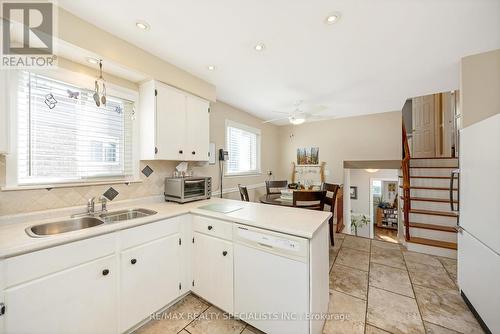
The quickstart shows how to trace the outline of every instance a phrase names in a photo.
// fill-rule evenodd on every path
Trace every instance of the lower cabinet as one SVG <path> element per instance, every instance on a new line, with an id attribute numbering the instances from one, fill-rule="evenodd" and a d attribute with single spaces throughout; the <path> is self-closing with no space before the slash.
<path id="1" fill-rule="evenodd" d="M 120 259 L 120 332 L 124 332 L 148 317 L 179 296 L 181 288 L 180 238 L 179 234 L 177 233 L 121 252 Z"/>
<path id="2" fill-rule="evenodd" d="M 28 333 L 66 334 L 71 333 L 117 333 L 117 292 L 116 288 L 118 274 L 116 266 L 116 256 L 112 255 L 43 277 L 5 290 L 4 297 L 6 308 L 4 323 L 4 332 L 9 334 Z"/>
<path id="3" fill-rule="evenodd" d="M 216 306 L 229 313 L 233 314 L 233 246 L 231 242 L 197 232 L 194 232 L 193 257 L 193 285 L 192 290 L 198 295 Z"/>

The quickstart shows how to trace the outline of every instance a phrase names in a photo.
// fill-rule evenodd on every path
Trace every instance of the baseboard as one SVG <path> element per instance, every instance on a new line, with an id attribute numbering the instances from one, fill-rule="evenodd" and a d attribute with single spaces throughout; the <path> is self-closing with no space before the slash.
<path id="1" fill-rule="evenodd" d="M 480 325 L 483 330 L 484 330 L 486 334 L 492 334 L 491 330 L 488 327 L 469 300 L 466 296 L 464 292 L 461 289 L 461 295 L 466 304 Z"/>

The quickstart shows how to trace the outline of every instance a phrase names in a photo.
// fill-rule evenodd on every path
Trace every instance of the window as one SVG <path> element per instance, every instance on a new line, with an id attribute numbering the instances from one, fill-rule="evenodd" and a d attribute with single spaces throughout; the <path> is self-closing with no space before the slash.
<path id="1" fill-rule="evenodd" d="M 97 107 L 93 98 L 94 92 L 37 74 L 22 71 L 19 75 L 17 90 L 17 167 L 18 185 L 91 181 L 97 181 L 105 179 L 122 179 L 132 175 L 133 166 L 132 153 L 132 124 L 133 102 L 108 95 L 106 106 Z M 56 105 L 51 109 L 48 100 Z"/>
<path id="2" fill-rule="evenodd" d="M 381 196 L 382 194 L 382 181 L 378 180 L 374 180 L 373 183 L 373 195 L 376 196 Z"/>
<path id="3" fill-rule="evenodd" d="M 228 152 L 229 158 L 226 165 L 226 175 L 239 175 L 256 174 L 260 173 L 260 130 L 230 121 L 226 121 L 226 145 Z"/>

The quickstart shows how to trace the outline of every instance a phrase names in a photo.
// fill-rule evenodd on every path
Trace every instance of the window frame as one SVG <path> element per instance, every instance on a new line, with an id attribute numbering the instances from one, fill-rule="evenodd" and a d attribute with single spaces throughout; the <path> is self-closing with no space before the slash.
<path id="1" fill-rule="evenodd" d="M 228 150 L 228 128 L 231 127 L 235 128 L 252 133 L 256 135 L 256 152 L 257 150 L 256 159 L 256 169 L 247 171 L 237 172 L 228 172 L 228 161 L 224 161 L 224 177 L 234 177 L 255 176 L 259 176 L 262 174 L 261 169 L 261 138 L 262 136 L 261 129 L 256 128 L 240 123 L 227 119 L 225 121 L 225 146 Z"/>
<path id="2" fill-rule="evenodd" d="M 103 177 L 87 178 L 76 180 L 69 180 L 53 181 L 34 183 L 19 183 L 18 168 L 18 142 L 17 138 L 18 132 L 17 82 L 19 79 L 19 75 L 23 70 L 10 70 L 5 76 L 6 89 L 5 94 L 7 98 L 3 105 L 8 109 L 9 129 L 9 154 L 5 156 L 6 163 L 4 184 L 0 185 L 2 190 L 17 190 L 59 188 L 79 186 L 84 186 L 142 182 L 140 177 L 139 168 L 139 142 L 138 138 L 139 130 L 139 125 L 137 120 L 133 122 L 132 127 L 132 162 L 132 171 L 131 175 L 127 175 L 114 177 Z M 31 72 L 37 74 L 72 85 L 84 88 L 89 87 L 93 87 L 95 78 L 88 75 L 62 68 L 47 70 L 28 70 Z M 108 95 L 128 100 L 134 103 L 134 108 L 136 112 L 139 105 L 139 95 L 138 91 L 128 88 L 106 81 L 106 89 Z"/>

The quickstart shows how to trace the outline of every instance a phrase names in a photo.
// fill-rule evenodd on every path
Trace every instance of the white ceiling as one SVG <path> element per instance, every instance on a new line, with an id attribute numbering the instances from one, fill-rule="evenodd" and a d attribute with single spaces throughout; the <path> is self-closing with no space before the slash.
<path id="1" fill-rule="evenodd" d="M 326 115 L 341 117 L 400 110 L 406 98 L 459 88 L 459 59 L 464 56 L 500 48 L 500 0 L 269 0 L 265 1 L 237 0 L 145 0 L 138 1 L 101 0 L 58 0 L 59 5 L 80 17 L 216 85 L 218 99 L 236 106 L 264 119 L 280 117 L 272 110 L 291 111 L 296 100 L 304 100 L 305 106 L 327 105 Z M 336 11 L 342 12 L 342 19 L 334 25 L 327 25 L 323 22 L 327 15 Z M 136 20 L 144 20 L 151 25 L 150 31 L 141 31 L 135 27 Z M 266 50 L 257 53 L 252 47 L 259 42 L 265 43 Z M 216 71 L 208 71 L 207 65 L 216 65 Z"/>

